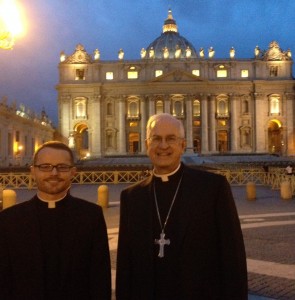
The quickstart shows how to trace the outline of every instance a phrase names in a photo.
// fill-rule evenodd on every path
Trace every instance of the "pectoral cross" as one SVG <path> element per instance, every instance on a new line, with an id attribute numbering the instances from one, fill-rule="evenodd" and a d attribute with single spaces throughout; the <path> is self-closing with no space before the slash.
<path id="1" fill-rule="evenodd" d="M 165 239 L 165 233 L 163 232 L 161 232 L 160 237 L 160 239 L 155 239 L 155 244 L 158 244 L 159 246 L 159 250 L 158 257 L 160 257 L 160 258 L 164 257 L 164 246 L 166 245 L 170 245 L 170 241 L 169 239 Z"/>

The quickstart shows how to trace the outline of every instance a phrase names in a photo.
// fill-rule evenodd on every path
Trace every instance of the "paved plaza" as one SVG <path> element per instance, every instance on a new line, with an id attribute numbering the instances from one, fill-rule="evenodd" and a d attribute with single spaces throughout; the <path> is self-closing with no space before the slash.
<path id="1" fill-rule="evenodd" d="M 246 186 L 233 186 L 232 188 L 240 219 L 246 247 L 249 284 L 249 300 L 264 300 L 268 299 L 295 300 L 295 199 L 282 201 L 279 190 L 273 190 L 269 187 L 256 186 L 256 200 L 246 200 Z M 120 184 L 116 185 L 109 185 L 109 207 L 103 210 L 107 224 L 111 251 L 113 283 L 115 278 L 116 250 L 118 233 L 119 213 L 119 195 L 121 190 L 127 186 L 127 184 Z M 72 194 L 92 202 L 97 202 L 97 194 L 98 186 L 80 185 L 74 185 L 72 188 Z M 18 202 L 29 199 L 34 193 L 34 191 L 18 190 L 17 193 Z"/>

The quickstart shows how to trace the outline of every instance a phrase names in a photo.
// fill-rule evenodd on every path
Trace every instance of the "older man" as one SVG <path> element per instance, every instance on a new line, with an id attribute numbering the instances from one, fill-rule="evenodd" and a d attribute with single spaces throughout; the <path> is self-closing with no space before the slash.
<path id="1" fill-rule="evenodd" d="M 148 122 L 146 140 L 147 152 L 152 162 L 154 167 L 152 176 L 133 186 L 123 191 L 121 195 L 121 210 L 117 266 L 117 300 L 184 300 L 188 299 L 225 300 L 240 300 L 247 299 L 247 274 L 245 250 L 239 220 L 230 187 L 225 177 L 207 172 L 189 168 L 180 161 L 185 148 L 184 128 L 181 122 L 169 114 L 159 114 L 151 117 Z"/>

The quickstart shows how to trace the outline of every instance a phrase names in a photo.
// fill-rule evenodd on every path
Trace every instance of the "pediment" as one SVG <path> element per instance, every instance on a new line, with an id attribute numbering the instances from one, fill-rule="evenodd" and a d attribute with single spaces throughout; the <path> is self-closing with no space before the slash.
<path id="1" fill-rule="evenodd" d="M 182 70 L 174 70 L 170 72 L 157 77 L 152 80 L 152 82 L 193 82 L 204 81 L 201 77 L 197 76 Z"/>

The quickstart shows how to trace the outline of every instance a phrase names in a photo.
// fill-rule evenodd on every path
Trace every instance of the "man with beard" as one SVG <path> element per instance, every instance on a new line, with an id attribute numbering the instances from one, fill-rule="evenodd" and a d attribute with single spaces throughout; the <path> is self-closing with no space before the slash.
<path id="1" fill-rule="evenodd" d="M 51 141 L 44 144 L 36 151 L 31 168 L 31 173 L 37 185 L 37 193 L 32 199 L 2 211 L 0 215 L 0 296 L 2 300 L 28 299 L 32 300 L 87 299 L 111 299 L 111 282 L 110 261 L 106 226 L 101 207 L 81 199 L 71 196 L 69 192 L 71 181 L 76 172 L 73 153 L 67 145 L 57 141 Z"/>

